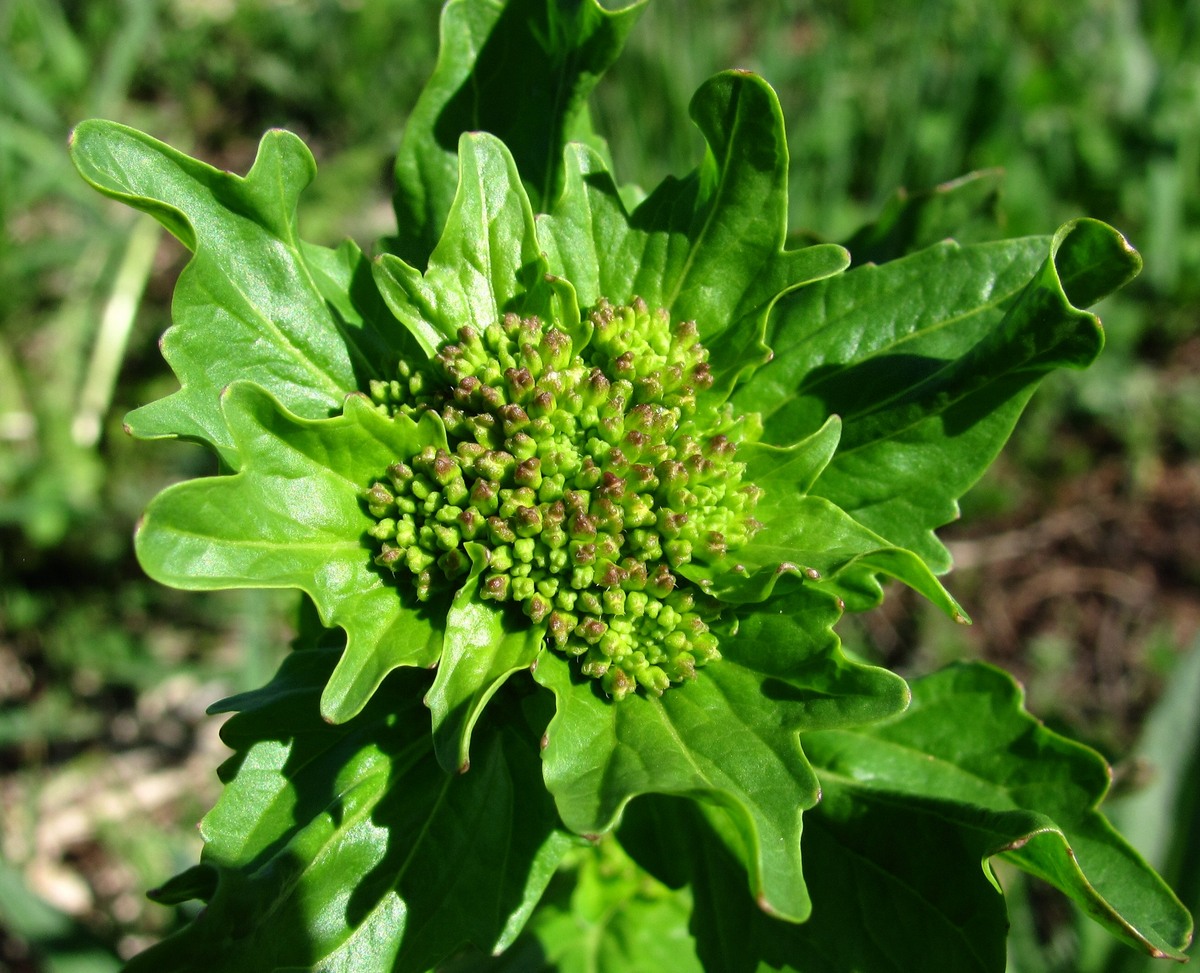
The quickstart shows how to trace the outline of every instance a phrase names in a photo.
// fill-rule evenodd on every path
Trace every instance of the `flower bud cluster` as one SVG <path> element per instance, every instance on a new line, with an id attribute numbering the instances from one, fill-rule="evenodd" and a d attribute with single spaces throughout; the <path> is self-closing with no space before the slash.
<path id="1" fill-rule="evenodd" d="M 365 494 L 379 548 L 376 563 L 412 580 L 420 600 L 457 589 L 473 567 L 465 545 L 477 544 L 488 553 L 479 581 L 479 598 L 518 605 L 535 624 L 544 624 L 549 641 L 618 699 L 640 687 L 656 695 L 720 655 L 709 624 L 718 606 L 677 573 L 690 560 L 719 566 L 761 527 L 752 515 L 760 490 L 741 481 L 745 466 L 735 460 L 736 443 L 757 436 L 758 416 L 735 418 L 727 408 L 698 416 L 697 398 L 713 381 L 694 321 L 671 325 L 668 316 L 636 299 L 629 307 L 598 303 L 577 341 L 552 323 L 509 315 L 481 330 L 467 326 L 422 369 L 401 362 L 396 379 L 371 384 L 378 407 L 414 418 L 435 411 L 446 428 L 449 450 L 430 446 L 395 462 Z"/>

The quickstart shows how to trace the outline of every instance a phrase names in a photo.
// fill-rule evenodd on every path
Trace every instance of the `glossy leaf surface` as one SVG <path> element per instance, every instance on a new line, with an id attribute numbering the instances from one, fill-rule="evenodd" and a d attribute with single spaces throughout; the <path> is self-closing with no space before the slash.
<path id="1" fill-rule="evenodd" d="M 932 531 L 958 516 L 957 500 L 990 465 L 1040 377 L 1054 368 L 1087 366 L 1099 352 L 1104 341 L 1097 317 L 1082 310 L 1138 273 L 1140 258 L 1120 235 L 1105 225 L 1085 220 L 1065 225 L 1055 236 L 962 247 L 949 242 L 880 267 L 866 266 L 803 289 L 780 305 L 767 338 L 776 355 L 735 401 L 747 408 L 752 402 L 765 413 L 768 439 L 785 443 L 814 432 L 831 412 L 842 417 L 840 448 L 814 490 L 896 545 L 915 551 L 938 573 L 949 569 L 949 558 Z"/>
<path id="2" fill-rule="evenodd" d="M 853 663 L 843 657 L 830 627 L 839 614 L 830 596 L 799 588 L 771 612 L 743 617 L 738 635 L 723 643 L 725 657 L 693 681 L 655 698 L 635 697 L 616 707 L 593 690 L 589 680 L 574 679 L 568 665 L 547 651 L 539 662 L 535 677 L 556 694 L 557 712 L 546 733 L 544 754 L 546 782 L 568 827 L 580 833 L 599 834 L 611 829 L 624 805 L 639 794 L 686 794 L 721 808 L 737 833 L 755 897 L 771 912 L 795 919 L 805 919 L 811 906 L 800 878 L 801 814 L 819 800 L 819 784 L 798 743 L 799 731 L 872 721 L 903 709 L 909 694 L 903 681 L 889 672 Z"/>
<path id="3" fill-rule="evenodd" d="M 905 713 L 870 726 L 804 734 L 801 740 L 821 783 L 823 801 L 806 815 L 802 849 L 813 907 L 809 921 L 794 925 L 769 917 L 736 887 L 740 864 L 701 814 L 677 802 L 651 804 L 625 824 L 634 856 L 671 885 L 689 881 L 697 898 L 691 928 L 705 969 L 745 973 L 763 970 L 822 973 L 844 970 L 946 969 L 998 973 L 1005 969 L 1006 916 L 1003 898 L 987 863 L 997 854 L 1054 883 L 1118 935 L 1148 952 L 1178 957 L 1190 934 L 1189 917 L 1156 875 L 1121 840 L 1094 807 L 1108 782 L 1102 760 L 1093 752 L 1045 729 L 1021 709 L 1019 692 L 1009 677 L 983 665 L 954 667 L 912 683 L 913 703 Z"/>
<path id="4" fill-rule="evenodd" d="M 228 384 L 246 376 L 271 392 L 289 409 L 306 418 L 328 417 L 339 411 L 346 394 L 364 388 L 403 340 L 394 320 L 374 316 L 371 298 L 354 279 L 362 254 L 349 242 L 337 255 L 301 242 L 296 231 L 296 207 L 300 195 L 316 174 L 310 150 L 294 134 L 276 129 L 264 135 L 254 165 L 244 178 L 217 170 L 139 132 L 111 122 L 91 121 L 80 124 L 72 134 L 71 155 L 82 175 L 101 192 L 154 216 L 195 254 L 179 279 L 173 306 L 174 326 L 162 337 L 162 352 L 183 384 L 181 390 L 128 416 L 129 431 L 142 438 L 186 437 L 214 446 L 230 466 L 238 465 L 231 434 L 222 421 L 218 397 Z"/>
<path id="5" fill-rule="evenodd" d="M 142 564 L 155 579 L 180 587 L 200 590 L 243 586 L 300 588 L 312 597 L 325 624 L 343 627 L 350 636 L 345 653 L 322 698 L 322 714 L 337 722 L 358 713 L 387 673 L 398 666 L 429 666 L 439 657 L 444 618 L 411 602 L 372 565 L 366 532 L 373 523 L 361 497 L 375 476 L 415 445 L 436 444 L 444 434 L 435 423 L 394 422 L 379 415 L 362 396 L 349 398 L 344 415 L 326 420 L 303 420 L 288 413 L 257 386 L 238 382 L 223 395 L 223 413 L 237 449 L 247 456 L 238 475 L 188 481 L 163 492 L 151 503 L 138 530 L 137 549 Z"/>

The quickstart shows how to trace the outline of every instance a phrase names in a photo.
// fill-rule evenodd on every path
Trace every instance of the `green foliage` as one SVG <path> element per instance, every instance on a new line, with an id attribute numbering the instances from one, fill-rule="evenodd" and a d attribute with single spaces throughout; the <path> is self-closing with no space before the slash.
<path id="1" fill-rule="evenodd" d="M 157 891 L 160 902 L 206 901 L 199 918 L 131 963 L 131 969 L 429 969 L 446 960 L 508 970 L 523 962 L 633 969 L 668 941 L 697 969 L 1004 968 L 1005 910 L 987 860 L 996 856 L 1060 888 L 1116 935 L 1152 953 L 1180 958 L 1192 931 L 1186 909 L 1095 809 L 1108 783 L 1101 758 L 1036 724 L 1008 676 L 970 665 L 912 681 L 846 656 L 832 628 L 842 614 L 878 603 L 882 575 L 901 579 L 959 621 L 965 617 L 936 577 L 950 562 L 935 534 L 998 452 L 1037 382 L 1051 369 L 1089 365 L 1102 340 L 1089 306 L 1136 275 L 1141 259 L 1111 227 L 1082 219 L 1047 237 L 928 247 L 928 200 L 902 205 L 868 233 L 885 263 L 851 268 L 840 246 L 788 244 L 788 143 L 776 94 L 749 72 L 722 73 L 701 86 L 690 109 L 707 147 L 699 167 L 648 192 L 619 188 L 583 106 L 588 90 L 617 54 L 637 9 L 456 0 L 444 13 L 442 60 L 405 133 L 397 169 L 400 234 L 373 264 L 351 243 L 332 251 L 299 239 L 295 209 L 316 168 L 297 136 L 268 132 L 245 178 L 218 171 L 123 125 L 86 121 L 74 131 L 72 158 L 93 187 L 152 215 L 191 250 L 163 351 L 182 388 L 129 416 L 135 436 L 199 440 L 219 457 L 222 474 L 172 486 L 152 502 L 137 536 L 138 556 L 151 576 L 180 588 L 300 588 L 312 603 L 299 642 L 267 687 L 227 701 L 225 793 L 203 822 L 204 861 Z M 760 414 L 731 434 L 764 495 L 761 533 L 726 559 L 677 564 L 679 580 L 710 600 L 722 656 L 682 685 L 612 701 L 544 642 L 545 628 L 477 597 L 478 565 L 454 597 L 419 603 L 373 562 L 367 492 L 392 461 L 447 442 L 440 416 L 391 417 L 363 394 L 403 363 L 418 364 L 469 324 L 483 329 L 510 313 L 548 315 L 586 346 L 581 309 L 637 297 L 695 324 L 712 354 L 713 387 L 699 398 L 701 415 Z M 551 885 L 545 910 L 529 919 L 562 860 L 569 891 Z M 512 114 L 532 89 L 544 110 Z M 488 962 L 472 955 L 512 946 L 510 957 Z M 970 213 L 980 185 L 963 182 Z"/>

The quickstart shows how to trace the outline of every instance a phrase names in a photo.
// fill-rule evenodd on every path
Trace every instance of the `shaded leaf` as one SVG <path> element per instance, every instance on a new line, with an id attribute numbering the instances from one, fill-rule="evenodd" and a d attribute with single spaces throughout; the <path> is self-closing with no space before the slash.
<path id="1" fill-rule="evenodd" d="M 843 430 L 840 448 L 813 489 L 893 544 L 915 551 L 939 574 L 949 568 L 949 556 L 932 532 L 958 515 L 957 500 L 993 460 L 1038 380 L 1056 367 L 1085 367 L 1099 351 L 1103 341 L 1097 318 L 1075 307 L 1073 300 L 1092 302 L 1136 273 L 1141 259 L 1113 229 L 1092 220 L 1065 225 L 1051 241 L 1037 238 L 961 248 L 949 243 L 879 267 L 864 267 L 800 290 L 777 310 L 768 339 L 776 356 L 734 400 L 742 408 L 764 411 L 767 440 L 787 443 L 815 431 L 831 413 L 842 417 Z"/>
<path id="2" fill-rule="evenodd" d="M 531 625 L 525 616 L 507 617 L 502 607 L 481 600 L 478 595 L 478 579 L 488 562 L 486 549 L 470 543 L 468 549 L 472 559 L 472 570 L 456 595 L 446 617 L 443 647 L 434 682 L 425 699 L 433 714 L 434 748 L 441 766 L 448 772 L 465 772 L 470 763 L 469 750 L 472 730 L 484 707 L 503 683 L 516 672 L 529 667 L 542 649 L 545 627 Z"/>
<path id="3" fill-rule="evenodd" d="M 1157 955 L 1179 957 L 1190 938 L 1191 919 L 1168 888 L 1096 809 L 1108 787 L 1110 773 L 1098 754 L 1048 730 L 1022 709 L 1022 692 L 1009 675 L 977 663 L 952 667 L 913 683 L 913 703 L 904 714 L 878 725 L 806 734 L 803 746 L 817 770 L 827 801 L 821 809 L 832 829 L 861 831 L 860 822 L 873 806 L 883 818 L 912 812 L 932 819 L 925 860 L 948 882 L 981 881 L 977 862 L 956 872 L 937 859 L 935 844 L 955 832 L 971 836 L 985 857 L 998 854 L 1059 888 L 1117 937 Z"/>
<path id="4" fill-rule="evenodd" d="M 642 837 L 631 848 L 635 858 L 654 874 L 691 884 L 694 907 L 690 928 L 705 969 L 725 973 L 845 973 L 907 973 L 911 970 L 952 970 L 967 973 L 1003 973 L 1005 916 L 1001 895 L 986 881 L 962 883 L 942 880 L 947 867 L 956 862 L 979 878 L 979 850 L 972 834 L 940 833 L 936 814 L 925 817 L 902 807 L 896 814 L 863 810 L 863 817 L 844 829 L 831 827 L 822 805 L 807 814 L 803 844 L 806 879 L 814 902 L 811 917 L 799 924 L 768 916 L 742 888 L 742 867 L 699 810 L 676 799 L 656 798 L 640 807 L 632 823 Z M 938 867 L 926 867 L 931 845 L 919 839 L 932 839 Z"/>
<path id="5" fill-rule="evenodd" d="M 435 71 L 408 119 L 395 166 L 398 233 L 390 249 L 413 266 L 422 268 L 440 239 L 458 184 L 458 139 L 464 132 L 487 131 L 510 146 L 534 206 L 547 209 L 562 187 L 562 149 L 569 140 L 583 140 L 600 149 L 603 143 L 592 134 L 585 98 L 616 57 L 645 3 L 632 3 L 619 10 L 607 10 L 596 0 L 567 4 L 536 0 L 455 0 L 445 6 L 441 27 L 441 47 Z"/>
<path id="6" fill-rule="evenodd" d="M 825 589 L 839 594 L 843 602 L 854 597 L 850 590 L 843 590 L 838 583 L 843 571 L 858 575 L 865 570 L 896 578 L 919 592 L 957 621 L 967 622 L 965 613 L 916 554 L 891 544 L 857 522 L 837 506 L 823 498 L 807 496 L 793 499 L 777 518 L 765 519 L 765 527 L 733 555 L 745 571 L 712 573 L 705 564 L 694 563 L 679 568 L 681 574 L 696 581 L 710 581 L 706 590 L 729 604 L 762 601 L 771 594 L 779 577 L 789 574 L 823 580 Z"/>
<path id="7" fill-rule="evenodd" d="M 997 208 L 1004 172 L 998 168 L 971 173 L 923 191 L 911 192 L 901 189 L 889 200 L 876 220 L 858 231 L 843 243 L 850 253 L 854 267 L 870 262 L 881 264 L 935 245 L 952 236 L 960 242 L 972 242 L 997 236 Z"/>
<path id="8" fill-rule="evenodd" d="M 1200 816 L 1200 713 L 1195 703 L 1200 696 L 1200 640 L 1194 641 L 1187 654 L 1174 663 L 1161 698 L 1150 711 L 1129 762 L 1144 778 L 1137 790 L 1112 799 L 1107 816 L 1133 846 L 1165 877 L 1194 915 L 1200 906 L 1200 874 L 1195 866 L 1200 859 L 1200 836 L 1193 824 Z M 1130 973 L 1148 965 L 1144 958 L 1122 948 L 1097 925 L 1088 922 L 1080 927 L 1080 966 L 1110 973 Z"/>
<path id="9" fill-rule="evenodd" d="M 128 970 L 330 970 L 422 973 L 468 943 L 490 951 L 513 941 L 567 847 L 568 839 L 555 829 L 554 811 L 539 783 L 536 750 L 514 726 L 490 734 L 470 775 L 446 775 L 438 769 L 428 734 L 408 732 L 422 717 L 419 686 L 429 677 L 412 671 L 392 676 L 385 691 L 352 721 L 335 727 L 320 720 L 317 701 L 339 653 L 336 647 L 314 646 L 293 651 L 268 687 L 227 702 L 222 708 L 237 712 L 222 734 L 237 753 L 221 768 L 226 791 L 200 827 L 206 842 L 203 866 L 215 877 L 206 909 L 180 932 L 135 958 Z"/>

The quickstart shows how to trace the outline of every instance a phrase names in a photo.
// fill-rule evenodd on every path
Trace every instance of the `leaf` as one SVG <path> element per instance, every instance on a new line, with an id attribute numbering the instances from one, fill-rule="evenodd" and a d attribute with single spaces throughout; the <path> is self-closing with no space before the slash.
<path id="1" fill-rule="evenodd" d="M 621 836 L 637 831 L 638 839 L 627 847 L 642 866 L 669 884 L 690 884 L 695 902 L 690 926 L 703 968 L 724 973 L 845 973 L 894 973 L 912 970 L 952 970 L 967 973 L 998 973 L 1004 969 L 1005 916 L 1001 896 L 984 880 L 966 887 L 942 882 L 936 869 L 904 870 L 905 860 L 928 849 L 896 838 L 916 827 L 919 834 L 937 821 L 903 813 L 877 816 L 867 813 L 841 836 L 833 833 L 819 807 L 808 813 L 803 841 L 807 882 L 813 898 L 812 916 L 800 924 L 767 915 L 742 888 L 742 867 L 698 809 L 678 799 L 654 798 L 641 802 Z M 940 862 L 961 860 L 978 872 L 979 857 L 970 846 L 963 850 L 957 835 L 948 835 L 939 847 Z"/>
<path id="2" fill-rule="evenodd" d="M 485 706 L 502 684 L 514 673 L 529 668 L 542 648 L 546 626 L 533 626 L 525 616 L 507 617 L 503 608 L 480 600 L 478 593 L 478 579 L 488 562 L 487 550 L 478 545 L 470 543 L 467 548 L 472 560 L 472 570 L 457 594 L 447 614 L 443 646 L 435 680 L 425 700 L 433 715 L 434 748 L 443 769 L 449 772 L 466 772 L 470 765 L 469 749 L 472 731 Z"/>
<path id="3" fill-rule="evenodd" d="M 1200 813 L 1197 766 L 1200 762 L 1200 712 L 1195 703 L 1200 694 L 1200 641 L 1195 641 L 1184 656 L 1175 661 L 1169 673 L 1163 695 L 1148 713 L 1140 739 L 1128 761 L 1137 776 L 1147 777 L 1135 791 L 1112 798 L 1108 817 L 1123 835 L 1170 884 L 1194 914 L 1200 905 L 1200 878 L 1193 864 L 1200 858 L 1200 836 L 1193 825 Z M 1146 966 L 1145 961 L 1119 946 L 1096 925 L 1090 923 L 1078 930 L 1081 938 L 1081 967 L 1114 973 Z"/>
<path id="4" fill-rule="evenodd" d="M 1181 958 L 1191 933 L 1191 919 L 1165 884 L 1096 810 L 1109 784 L 1109 771 L 1098 754 L 1048 730 L 1022 709 L 1022 692 L 1009 675 L 981 664 L 955 666 L 913 683 L 913 703 L 903 715 L 875 725 L 805 734 L 803 745 L 818 774 L 825 797 L 820 816 L 835 837 L 870 829 L 870 819 L 891 820 L 914 815 L 929 822 L 920 831 L 904 830 L 906 870 L 925 868 L 947 885 L 963 890 L 969 882 L 980 882 L 979 859 L 952 864 L 940 857 L 940 846 L 978 847 L 982 859 L 997 854 L 1056 886 L 1117 937 L 1154 955 Z"/>
<path id="5" fill-rule="evenodd" d="M 537 0 L 455 0 L 445 6 L 441 27 L 441 48 L 435 70 L 407 121 L 395 168 L 398 235 L 391 243 L 392 252 L 415 267 L 423 267 L 440 238 L 457 187 L 459 137 L 463 132 L 488 131 L 510 147 L 535 207 L 546 209 L 562 189 L 562 147 L 570 140 L 583 139 L 599 149 L 603 144 L 591 134 L 586 96 L 618 55 L 645 3 L 638 2 L 610 12 L 595 0 L 566 4 Z"/>
<path id="6" fill-rule="evenodd" d="M 915 553 L 893 546 L 823 498 L 806 496 L 837 451 L 841 427 L 840 418 L 834 416 L 808 438 L 785 449 L 755 442 L 739 446 L 738 458 L 746 463 L 746 480 L 764 491 L 753 516 L 765 525 L 732 555 L 738 566 L 732 572 L 725 558 L 710 564 L 700 556 L 677 570 L 721 601 L 740 605 L 770 598 L 779 579 L 789 575 L 821 582 L 824 589 L 852 604 L 861 597 L 854 583 L 864 574 L 877 572 L 897 578 L 917 590 L 957 621 L 967 622 L 965 613 Z M 842 584 L 844 574 L 852 580 L 849 586 Z"/>
<path id="7" fill-rule="evenodd" d="M 376 265 L 376 276 L 382 295 L 398 319 L 409 329 L 427 355 L 432 356 L 441 344 L 456 337 L 462 325 L 484 328 L 508 312 L 543 313 L 550 294 L 545 282 L 546 266 L 535 237 L 532 212 L 512 157 L 505 145 L 487 134 L 464 135 L 460 142 L 458 188 L 441 238 L 424 274 L 393 255 L 383 254 Z"/>
<path id="8" fill-rule="evenodd" d="M 824 588 L 840 595 L 843 601 L 854 596 L 837 584 L 842 573 L 868 571 L 895 577 L 919 592 L 954 619 L 966 623 L 967 616 L 919 557 L 907 550 L 892 545 L 857 522 L 839 508 L 821 497 L 794 498 L 783 515 L 765 521 L 765 527 L 735 553 L 743 572 L 711 572 L 705 564 L 692 563 L 679 568 L 680 573 L 694 581 L 707 581 L 706 590 L 723 602 L 738 604 L 761 601 L 770 596 L 779 577 L 788 574 L 824 581 Z"/>
<path id="9" fill-rule="evenodd" d="M 692 883 L 695 905 L 691 927 L 705 968 L 731 973 L 765 970 L 822 973 L 941 969 L 978 973 L 1003 973 L 1007 927 L 1003 898 L 986 862 L 997 853 L 1051 880 L 1125 940 L 1140 938 L 1140 947 L 1176 957 L 1188 937 L 1189 919 L 1166 887 L 1107 825 L 1095 806 L 1107 784 L 1106 769 L 1098 755 L 1045 729 L 1021 708 L 1019 688 L 1002 672 L 977 664 L 951 668 L 914 682 L 909 710 L 873 725 L 804 733 L 800 739 L 821 781 L 822 801 L 806 814 L 802 847 L 813 912 L 803 924 L 788 923 L 766 915 L 738 888 L 743 868 L 699 811 L 656 797 L 625 824 L 639 838 L 627 846 L 642 865 L 672 885 Z"/>
<path id="10" fill-rule="evenodd" d="M 669 968 L 674 973 L 701 973 L 687 927 L 690 911 L 689 896 L 671 890 L 649 877 L 624 855 L 612 839 L 602 842 L 598 851 L 587 854 L 578 868 L 575 887 L 567 904 L 540 909 L 531 924 L 530 932 L 536 936 L 552 968 L 560 973 L 656 973 Z"/>
<path id="11" fill-rule="evenodd" d="M 447 776 L 438 769 L 427 732 L 413 732 L 425 719 L 419 701 L 424 674 L 410 671 L 393 675 L 384 691 L 356 719 L 333 727 L 318 717 L 318 698 L 338 655 L 337 648 L 317 645 L 294 650 L 268 687 L 227 702 L 221 709 L 237 711 L 222 733 L 237 753 L 221 768 L 226 791 L 200 827 L 206 842 L 203 865 L 215 878 L 206 908 L 184 929 L 133 959 L 129 972 L 341 970 L 347 973 L 421 973 L 468 943 L 489 951 L 505 947 L 516 937 L 568 845 L 538 779 L 536 750 L 512 724 L 489 735 L 473 773 Z"/>
<path id="12" fill-rule="evenodd" d="M 134 411 L 127 419 L 129 430 L 141 438 L 185 437 L 211 444 L 231 467 L 238 465 L 232 437 L 221 416 L 219 398 L 224 387 L 238 379 L 255 381 L 299 416 L 316 419 L 337 413 L 346 394 L 362 388 L 392 356 L 380 352 L 398 346 L 396 322 L 361 315 L 346 285 L 360 256 L 350 244 L 335 257 L 300 242 L 296 234 L 296 204 L 316 172 L 311 153 L 295 135 L 275 129 L 263 136 L 254 165 L 244 178 L 212 168 L 126 126 L 95 120 L 81 123 L 72 134 L 71 155 L 82 176 L 103 194 L 154 216 L 195 254 L 181 275 L 173 303 L 174 326 L 163 335 L 162 352 L 183 386 L 177 393 Z M 332 289 L 345 294 L 333 304 L 327 300 Z"/>
<path id="13" fill-rule="evenodd" d="M 894 674 L 850 662 L 842 655 L 830 626 L 839 614 L 832 598 L 803 588 L 773 604 L 773 613 L 753 613 L 741 618 L 739 632 L 721 641 L 722 660 L 707 665 L 694 681 L 670 689 L 660 697 L 630 696 L 616 706 L 601 697 L 588 680 L 578 680 L 565 660 L 547 651 L 539 659 L 534 678 L 554 692 L 558 709 L 547 730 L 543 754 L 545 780 L 566 826 L 580 834 L 600 834 L 612 829 L 625 805 L 638 794 L 679 794 L 705 801 L 727 816 L 755 895 L 767 910 L 793 918 L 804 918 L 810 906 L 801 876 L 799 839 L 802 812 L 819 800 L 817 784 L 797 741 L 799 730 L 876 720 L 904 708 L 908 687 Z"/>
<path id="14" fill-rule="evenodd" d="M 322 715 L 341 723 L 358 712 L 388 672 L 399 666 L 432 666 L 441 650 L 442 626 L 436 606 L 420 607 L 375 567 L 365 533 L 374 523 L 360 497 L 395 458 L 445 438 L 434 423 L 386 419 L 362 396 L 350 397 L 344 415 L 324 420 L 301 419 L 289 413 L 257 386 L 236 382 L 222 397 L 224 420 L 244 461 L 239 474 L 188 481 L 162 492 L 150 504 L 136 535 L 137 554 L 146 572 L 158 581 L 194 591 L 235 587 L 298 588 L 311 595 L 325 624 L 344 627 L 349 636 L 346 650 L 322 699 Z"/>
<path id="15" fill-rule="evenodd" d="M 611 838 L 571 851 L 522 936 L 501 956 L 465 955 L 438 969 L 440 973 L 658 973 L 664 969 L 676 973 L 700 973 L 703 969 L 695 955 L 694 944 L 687 928 L 692 906 L 687 890 L 670 889 L 638 867 Z"/>
<path id="16" fill-rule="evenodd" d="M 785 510 L 794 497 L 806 495 L 834 456 L 840 439 L 842 423 L 839 416 L 830 416 L 820 428 L 804 439 L 789 446 L 782 446 L 756 442 L 745 443 L 738 446 L 737 459 L 746 464 L 745 480 L 761 487 L 764 492 L 756 511 L 773 515 Z"/>
<path id="17" fill-rule="evenodd" d="M 614 183 L 597 154 L 580 145 L 568 148 L 566 188 L 547 216 L 539 218 L 539 239 L 546 251 L 552 272 L 572 282 L 584 307 L 603 296 L 620 303 L 639 295 L 650 305 L 668 308 L 676 320 L 696 320 L 702 340 L 710 347 L 717 384 L 727 388 L 750 362 L 765 355 L 761 340 L 766 315 L 781 293 L 840 271 L 848 263 L 845 251 L 831 244 L 784 251 L 787 216 L 787 147 L 777 96 L 762 79 L 745 72 L 725 72 L 707 81 L 692 99 L 691 114 L 709 145 L 702 165 L 686 179 L 667 179 L 628 215 Z"/>
<path id="18" fill-rule="evenodd" d="M 1056 367 L 1085 367 L 1101 349 L 1099 321 L 1071 302 L 1090 303 L 1135 275 L 1141 260 L 1112 229 L 1092 220 L 1066 224 L 1051 241 L 1036 238 L 960 248 L 949 243 L 879 267 L 864 267 L 801 289 L 777 309 L 768 339 L 776 355 L 733 400 L 738 408 L 763 411 L 766 440 L 787 443 L 813 432 L 833 413 L 844 423 L 840 448 L 812 490 L 897 546 L 915 551 L 939 574 L 950 568 L 949 556 L 932 531 L 958 516 L 957 500 L 993 460 L 1038 380 Z"/>

